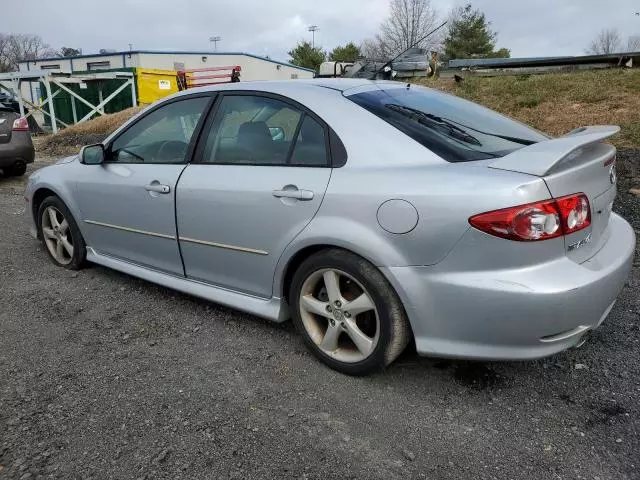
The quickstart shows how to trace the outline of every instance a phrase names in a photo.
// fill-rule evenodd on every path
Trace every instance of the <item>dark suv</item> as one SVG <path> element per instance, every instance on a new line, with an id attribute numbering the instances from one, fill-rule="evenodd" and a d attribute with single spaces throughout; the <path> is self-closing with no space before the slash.
<path id="1" fill-rule="evenodd" d="M 21 176 L 26 172 L 27 164 L 34 162 L 35 156 L 35 152 L 30 133 L 27 119 L 21 117 L 11 108 L 0 103 L 0 170 L 7 176 Z"/>

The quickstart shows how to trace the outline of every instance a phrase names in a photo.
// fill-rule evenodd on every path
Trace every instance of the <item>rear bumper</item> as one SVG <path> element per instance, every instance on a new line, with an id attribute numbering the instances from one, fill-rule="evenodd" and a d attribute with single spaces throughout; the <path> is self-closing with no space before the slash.
<path id="1" fill-rule="evenodd" d="M 12 139 L 12 142 L 7 144 L 0 144 L 0 168 L 13 166 L 17 160 L 21 160 L 28 164 L 34 162 L 35 158 L 35 151 L 32 142 L 14 142 Z"/>
<path id="2" fill-rule="evenodd" d="M 606 233 L 608 237 L 599 252 L 580 265 L 565 257 L 527 268 L 446 272 L 446 261 L 433 267 L 400 267 L 383 269 L 402 299 L 411 322 L 418 352 L 425 355 L 479 359 L 533 359 L 553 354 L 578 344 L 586 332 L 598 326 L 606 318 L 625 282 L 631 268 L 635 247 L 635 235 L 630 225 L 618 215 L 612 214 Z"/>

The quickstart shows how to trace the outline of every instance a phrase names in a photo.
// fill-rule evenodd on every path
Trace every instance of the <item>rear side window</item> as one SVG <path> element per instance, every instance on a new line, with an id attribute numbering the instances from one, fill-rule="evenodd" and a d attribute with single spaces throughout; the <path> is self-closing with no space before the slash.
<path id="1" fill-rule="evenodd" d="M 403 132 L 445 160 L 451 162 L 461 162 L 501 157 L 525 146 L 549 139 L 545 135 L 523 124 L 474 103 L 433 90 L 415 86 L 405 87 L 379 88 L 347 96 L 349 99 Z"/>
<path id="2" fill-rule="evenodd" d="M 325 166 L 328 162 L 328 156 L 326 147 L 325 132 L 324 128 L 310 116 L 305 115 L 295 145 L 290 162 L 292 165 L 315 166 Z"/>
<path id="3" fill-rule="evenodd" d="M 241 165 L 325 167 L 329 165 L 326 129 L 305 112 L 284 101 L 272 98 L 247 94 L 224 96 L 221 101 L 212 126 L 208 134 L 202 158 L 202 163 Z"/>

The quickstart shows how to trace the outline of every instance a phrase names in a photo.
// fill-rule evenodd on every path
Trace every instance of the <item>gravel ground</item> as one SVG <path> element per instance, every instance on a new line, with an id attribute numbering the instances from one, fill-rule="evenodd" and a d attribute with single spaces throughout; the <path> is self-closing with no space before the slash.
<path id="1" fill-rule="evenodd" d="M 290 324 L 275 325 L 96 266 L 74 273 L 53 266 L 40 245 L 28 236 L 23 220 L 22 180 L 0 180 L 0 479 L 259 478 L 587 479 L 640 479 L 640 270 L 637 264 L 610 317 L 585 346 L 541 361 L 516 363 L 473 363 L 419 358 L 409 350 L 387 372 L 368 378 L 351 378 L 328 370 L 309 355 Z M 632 168 L 621 168 L 621 194 L 616 208 L 640 230 L 639 199 L 626 193 L 637 177 Z M 640 165 L 640 150 L 621 153 L 620 161 Z M 40 157 L 34 169 L 54 160 Z"/>

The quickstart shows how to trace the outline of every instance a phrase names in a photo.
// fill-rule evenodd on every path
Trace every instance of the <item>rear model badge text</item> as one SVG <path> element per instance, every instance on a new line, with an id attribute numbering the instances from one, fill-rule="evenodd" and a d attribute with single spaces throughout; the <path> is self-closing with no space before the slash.
<path id="1" fill-rule="evenodd" d="M 582 240 L 576 243 L 572 244 L 570 244 L 566 249 L 570 252 L 576 250 L 586 245 L 591 243 L 592 239 L 592 234 L 590 233 L 589 235 Z"/>

